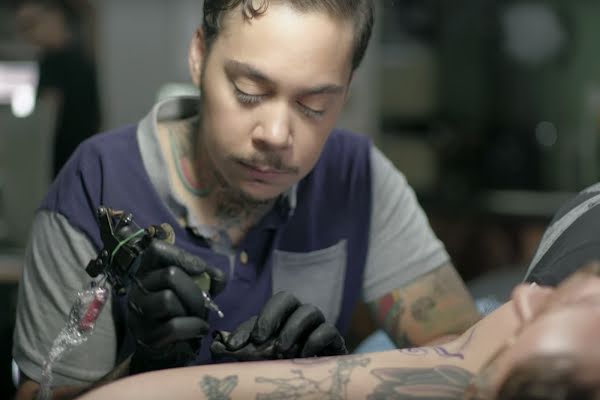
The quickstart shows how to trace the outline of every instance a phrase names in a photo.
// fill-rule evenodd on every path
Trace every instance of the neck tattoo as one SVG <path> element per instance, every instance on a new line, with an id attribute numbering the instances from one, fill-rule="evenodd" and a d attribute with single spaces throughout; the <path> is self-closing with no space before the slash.
<path id="1" fill-rule="evenodd" d="M 217 237 L 225 236 L 228 230 L 233 229 L 243 232 L 247 231 L 253 223 L 265 213 L 273 203 L 273 200 L 259 201 L 247 198 L 241 193 L 232 190 L 218 173 L 206 165 L 201 165 L 198 159 L 194 155 L 195 150 L 194 145 L 193 135 L 197 133 L 197 124 L 190 123 L 168 127 L 169 142 L 178 178 L 187 192 L 195 196 L 206 200 L 210 199 L 214 200 L 214 215 L 218 221 L 215 227 Z"/>
<path id="2" fill-rule="evenodd" d="M 190 139 L 195 125 L 191 124 L 192 126 L 187 128 L 191 131 L 185 139 L 183 132 L 177 137 L 171 128 L 168 129 L 170 146 L 175 164 L 177 175 L 185 190 L 194 195 L 200 197 L 206 197 L 212 192 L 213 188 L 211 184 L 204 184 L 194 177 L 194 173 L 199 171 L 194 171 L 194 162 L 192 144 Z M 178 146 L 178 140 L 180 143 Z"/>

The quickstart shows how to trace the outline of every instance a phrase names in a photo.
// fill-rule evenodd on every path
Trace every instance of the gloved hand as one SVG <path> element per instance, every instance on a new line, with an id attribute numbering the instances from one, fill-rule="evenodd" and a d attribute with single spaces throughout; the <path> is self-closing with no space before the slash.
<path id="1" fill-rule="evenodd" d="M 205 273 L 210 277 L 210 289 L 208 293 L 212 298 L 223 290 L 226 283 L 224 275 L 221 271 L 210 266 L 201 259 L 173 245 L 161 240 L 154 240 L 143 254 L 136 282 L 130 287 L 128 299 L 128 327 L 138 343 L 130 365 L 130 373 L 137 373 L 158 369 L 171 368 L 185 365 L 195 354 L 199 345 L 199 338 L 208 333 L 209 327 L 206 321 L 208 314 L 207 304 L 197 280 L 202 277 L 207 281 Z"/>
<path id="2" fill-rule="evenodd" d="M 232 333 L 220 331 L 215 332 L 214 339 L 210 350 L 215 358 L 233 358 L 240 361 L 245 361 L 339 355 L 347 354 L 344 340 L 334 325 L 326 322 L 324 316 L 320 310 L 314 306 L 306 304 L 302 305 L 296 297 L 286 292 L 279 292 L 268 301 L 259 316 L 250 318 L 235 329 Z"/>

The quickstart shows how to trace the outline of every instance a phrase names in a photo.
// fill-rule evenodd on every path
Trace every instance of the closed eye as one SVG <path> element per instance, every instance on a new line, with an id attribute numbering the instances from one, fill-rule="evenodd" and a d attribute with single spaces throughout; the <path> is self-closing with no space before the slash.
<path id="1" fill-rule="evenodd" d="M 234 91 L 235 95 L 240 103 L 247 105 L 254 105 L 259 103 L 260 101 L 264 99 L 265 95 L 255 95 L 244 92 L 234 85 Z"/>
<path id="2" fill-rule="evenodd" d="M 325 112 L 325 110 L 316 110 L 309 107 L 305 105 L 300 102 L 297 102 L 301 112 L 310 118 L 318 119 L 318 118 L 322 117 Z"/>
<path id="3" fill-rule="evenodd" d="M 234 85 L 234 92 L 236 97 L 241 104 L 247 105 L 251 106 L 259 103 L 268 96 L 264 94 L 258 95 L 246 93 Z M 316 110 L 312 108 L 307 106 L 301 102 L 297 101 L 298 106 L 300 111 L 306 116 L 313 119 L 317 119 L 321 118 L 324 114 L 326 110 Z"/>

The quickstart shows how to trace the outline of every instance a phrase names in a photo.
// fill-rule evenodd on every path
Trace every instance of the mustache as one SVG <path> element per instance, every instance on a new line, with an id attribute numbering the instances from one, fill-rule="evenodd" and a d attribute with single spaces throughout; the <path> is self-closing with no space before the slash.
<path id="1" fill-rule="evenodd" d="M 253 167 L 267 168 L 273 170 L 280 173 L 295 174 L 299 174 L 299 167 L 295 166 L 287 165 L 283 162 L 282 158 L 278 155 L 273 153 L 268 153 L 260 155 L 258 153 L 248 157 L 232 157 L 233 160 Z"/>

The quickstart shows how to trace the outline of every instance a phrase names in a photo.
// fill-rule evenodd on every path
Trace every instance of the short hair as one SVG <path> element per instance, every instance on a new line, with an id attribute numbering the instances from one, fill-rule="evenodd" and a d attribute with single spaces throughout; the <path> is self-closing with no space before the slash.
<path id="1" fill-rule="evenodd" d="M 271 2 L 278 2 L 288 4 L 295 9 L 302 12 L 315 11 L 322 11 L 334 17 L 352 20 L 355 31 L 355 40 L 352 59 L 352 68 L 353 72 L 360 64 L 366 51 L 371 35 L 374 22 L 374 5 L 373 0 L 256 0 L 205 0 L 203 12 L 203 30 L 207 47 L 211 46 L 221 30 L 221 24 L 224 14 L 230 12 L 240 6 L 240 10 L 245 19 L 251 19 L 265 13 Z"/>
<path id="2" fill-rule="evenodd" d="M 583 382 L 579 377 L 580 373 L 584 367 L 573 358 L 566 355 L 554 355 L 550 356 L 536 356 L 528 359 L 514 367 L 502 384 L 495 400 L 600 400 L 600 387 L 598 383 Z"/>

